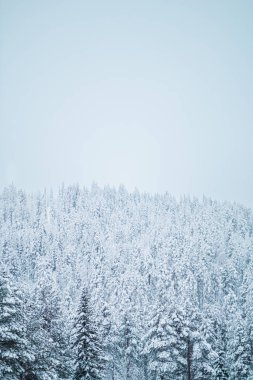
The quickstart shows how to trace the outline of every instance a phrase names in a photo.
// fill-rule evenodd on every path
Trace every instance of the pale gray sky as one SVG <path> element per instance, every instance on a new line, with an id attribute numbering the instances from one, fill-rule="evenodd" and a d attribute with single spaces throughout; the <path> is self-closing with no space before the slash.
<path id="1" fill-rule="evenodd" d="M 159 192 L 168 191 L 175 195 L 186 194 L 238 201 L 252 207 L 253 199 L 253 0 L 208 0 L 202 1 L 161 0 L 93 1 L 77 0 L 0 0 L 0 188 L 12 182 L 28 191 L 57 186 L 63 182 L 67 184 L 77 183 L 89 186 L 93 180 L 100 185 L 108 184 L 118 186 L 121 182 L 130 190 L 136 187 L 142 191 Z"/>

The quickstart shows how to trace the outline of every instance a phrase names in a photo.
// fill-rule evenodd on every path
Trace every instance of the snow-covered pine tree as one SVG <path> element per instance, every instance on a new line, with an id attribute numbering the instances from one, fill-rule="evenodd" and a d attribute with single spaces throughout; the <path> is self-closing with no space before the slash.
<path id="1" fill-rule="evenodd" d="M 215 379 L 220 380 L 228 380 L 229 378 L 228 370 L 226 361 L 227 349 L 227 339 L 226 328 L 225 324 L 218 324 L 217 321 L 214 327 L 215 338 L 214 348 L 217 355 L 214 366 L 215 372 Z"/>
<path id="2" fill-rule="evenodd" d="M 55 371 L 57 379 L 62 379 L 69 378 L 71 369 L 70 362 L 70 358 L 69 339 L 70 335 L 66 330 L 60 305 L 60 301 L 51 281 L 48 277 L 48 282 L 40 283 L 37 296 L 37 308 L 39 313 L 40 329 L 44 329 L 44 333 L 47 337 L 47 345 L 45 353 L 48 355 L 50 366 Z"/>
<path id="3" fill-rule="evenodd" d="M 121 372 L 121 362 L 122 352 L 120 346 L 121 341 L 120 338 L 121 338 L 118 326 L 112 321 L 112 316 L 107 305 L 104 304 L 101 311 L 101 315 L 98 321 L 99 328 L 101 337 L 103 342 L 103 347 L 106 361 L 105 372 L 106 375 L 105 378 L 109 378 L 110 380 L 116 379 L 117 375 Z"/>
<path id="4" fill-rule="evenodd" d="M 8 276 L 5 270 L 1 270 L 0 275 L 0 378 L 6 380 L 20 380 L 25 372 L 26 363 L 33 357 L 29 351 L 29 345 L 26 336 L 26 332 L 24 310 L 22 304 L 22 300 L 21 293 L 12 285 Z"/>
<path id="5" fill-rule="evenodd" d="M 152 319 L 147 333 L 144 339 L 144 346 L 143 355 L 147 362 L 147 368 L 145 376 L 149 379 L 156 380 L 156 379 L 163 380 L 167 379 L 168 375 L 176 371 L 177 366 L 176 361 L 172 361 L 170 348 L 171 344 L 170 333 L 171 335 L 171 328 L 168 319 L 168 315 L 164 307 L 160 306 L 154 314 Z"/>
<path id="6" fill-rule="evenodd" d="M 212 363 L 216 357 L 215 353 L 212 348 L 211 344 L 208 343 L 206 335 L 207 331 L 203 332 L 202 320 L 202 316 L 189 301 L 185 301 L 183 307 L 176 307 L 177 311 L 177 317 L 173 323 L 173 328 L 176 332 L 175 341 L 177 341 L 173 351 L 173 358 L 178 364 L 178 379 L 181 379 L 182 374 L 187 380 L 210 380 L 214 374 L 214 371 L 212 367 Z"/>
<path id="7" fill-rule="evenodd" d="M 56 370 L 54 364 L 55 364 L 54 357 L 52 350 L 52 346 L 53 342 L 51 338 L 49 333 L 45 327 L 45 323 L 42 312 L 41 313 L 42 306 L 39 300 L 39 296 L 37 291 L 37 289 L 27 303 L 27 315 L 28 319 L 27 334 L 29 341 L 31 349 L 34 355 L 34 360 L 27 363 L 25 375 L 24 376 L 24 380 L 47 380 L 56 379 L 57 375 Z"/>
<path id="8" fill-rule="evenodd" d="M 122 369 L 123 377 L 124 379 L 129 380 L 140 377 L 140 369 L 141 365 L 140 361 L 141 357 L 140 353 L 141 353 L 140 341 L 133 321 L 133 316 L 130 314 L 132 310 L 128 310 L 128 312 L 123 316 L 121 324 L 119 331 L 120 337 L 119 348 L 121 352 Z"/>
<path id="9" fill-rule="evenodd" d="M 74 328 L 74 340 L 73 347 L 76 351 L 74 380 L 98 380 L 102 378 L 105 366 L 105 360 L 103 355 L 103 351 L 98 334 L 98 330 L 94 320 L 92 320 L 92 310 L 90 304 L 90 298 L 87 289 L 84 287 L 81 297 Z"/>
<path id="10" fill-rule="evenodd" d="M 244 317 L 243 319 L 239 313 L 234 317 L 234 322 L 231 326 L 229 330 L 230 337 L 228 347 L 228 354 L 230 365 L 230 374 L 229 379 L 234 380 L 252 379 L 253 373 L 251 366 L 252 360 L 250 342 L 250 337 L 246 335 L 246 330 Z"/>

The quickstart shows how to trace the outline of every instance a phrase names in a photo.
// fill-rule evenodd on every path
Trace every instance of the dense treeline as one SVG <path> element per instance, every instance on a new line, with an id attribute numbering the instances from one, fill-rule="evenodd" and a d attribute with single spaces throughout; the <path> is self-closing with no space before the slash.
<path id="1" fill-rule="evenodd" d="M 236 204 L 216 202 L 206 198 L 201 200 L 185 198 L 177 201 L 168 194 L 153 196 L 136 191 L 130 194 L 122 187 L 117 190 L 110 188 L 101 189 L 95 185 L 89 190 L 76 187 L 62 187 L 57 195 L 46 192 L 30 195 L 11 186 L 0 194 L 0 251 L 2 267 L 0 281 L 0 377 L 4 379 L 47 380 L 57 379 L 158 380 L 253 379 L 253 216 L 251 210 Z"/>

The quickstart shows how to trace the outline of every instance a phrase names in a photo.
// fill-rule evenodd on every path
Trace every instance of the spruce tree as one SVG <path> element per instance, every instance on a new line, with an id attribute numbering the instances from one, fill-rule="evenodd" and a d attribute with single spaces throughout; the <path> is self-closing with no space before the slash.
<path id="1" fill-rule="evenodd" d="M 4 270 L 1 270 L 0 277 L 0 378 L 6 380 L 20 380 L 24 374 L 27 361 L 32 358 L 32 356 L 28 349 L 29 346 L 26 337 L 24 310 L 22 306 L 22 301 L 21 294 L 13 287 L 7 274 Z"/>
<path id="2" fill-rule="evenodd" d="M 148 366 L 146 376 L 151 379 L 158 380 L 162 380 L 167 379 L 168 375 L 172 372 L 176 370 L 176 361 L 172 362 L 170 348 L 170 337 L 171 329 L 168 320 L 166 311 L 164 307 L 160 305 L 154 315 L 152 319 L 147 333 L 144 339 L 144 348 L 143 353 L 144 357 L 147 361 Z"/>
<path id="3" fill-rule="evenodd" d="M 95 323 L 92 319 L 92 310 L 90 304 L 90 299 L 87 290 L 84 288 L 82 293 L 75 324 L 75 338 L 73 346 L 76 352 L 74 380 L 97 380 L 101 379 L 104 371 L 105 359 L 104 361 L 103 354 L 102 345 L 99 340 L 97 327 Z"/>
<path id="4" fill-rule="evenodd" d="M 214 379 L 221 380 L 227 380 L 229 379 L 229 375 L 227 365 L 227 335 L 226 326 L 224 322 L 220 323 L 219 322 L 215 320 L 213 324 L 213 335 L 212 344 L 217 355 L 214 361 L 214 365 L 215 375 Z"/>
<path id="5" fill-rule="evenodd" d="M 126 380 L 130 380 L 134 378 L 139 378 L 140 368 L 141 364 L 140 361 L 141 357 L 140 352 L 141 354 L 140 340 L 139 340 L 135 325 L 134 326 L 133 316 L 130 314 L 131 310 L 129 310 L 123 317 L 119 331 L 120 336 L 119 349 L 121 353 L 121 360 L 123 368 L 124 377 Z"/>
<path id="6" fill-rule="evenodd" d="M 27 330 L 29 340 L 34 356 L 34 360 L 27 365 L 25 380 L 36 379 L 41 380 L 62 379 L 69 378 L 71 369 L 69 347 L 60 309 L 59 300 L 50 283 L 47 285 L 40 283 L 35 289 L 33 296 L 27 306 L 28 312 L 27 312 L 29 323 Z"/>
<path id="7" fill-rule="evenodd" d="M 230 338 L 228 346 L 228 355 L 230 363 L 230 379 L 233 380 L 251 379 L 253 375 L 251 365 L 252 361 L 251 356 L 252 358 L 250 343 L 250 338 L 246 334 L 245 320 L 239 315 L 235 315 L 234 322 L 230 329 Z"/>
<path id="8" fill-rule="evenodd" d="M 121 344 L 120 346 L 121 341 L 120 328 L 112 322 L 112 316 L 107 305 L 103 304 L 102 311 L 100 318 L 99 323 L 100 334 L 103 342 L 103 347 L 105 355 L 106 366 L 105 367 L 105 372 L 109 377 L 110 379 L 114 379 L 117 374 L 121 373 L 121 361 L 122 355 Z"/>

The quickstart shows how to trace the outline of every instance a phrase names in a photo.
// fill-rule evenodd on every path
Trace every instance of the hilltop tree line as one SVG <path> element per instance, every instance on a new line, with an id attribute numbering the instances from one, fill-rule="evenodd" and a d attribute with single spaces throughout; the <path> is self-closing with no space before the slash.
<path id="1" fill-rule="evenodd" d="M 99 379 L 110 380 L 227 380 L 253 379 L 253 218 L 252 211 L 240 205 L 206 199 L 199 200 L 186 197 L 176 200 L 168 194 L 154 195 L 127 192 L 124 187 L 100 189 L 95 183 L 90 190 L 76 186 L 60 188 L 57 194 L 49 193 L 28 194 L 12 186 L 3 190 L 0 196 L 0 256 L 2 267 L 0 278 L 0 377 L 7 380 Z"/>

